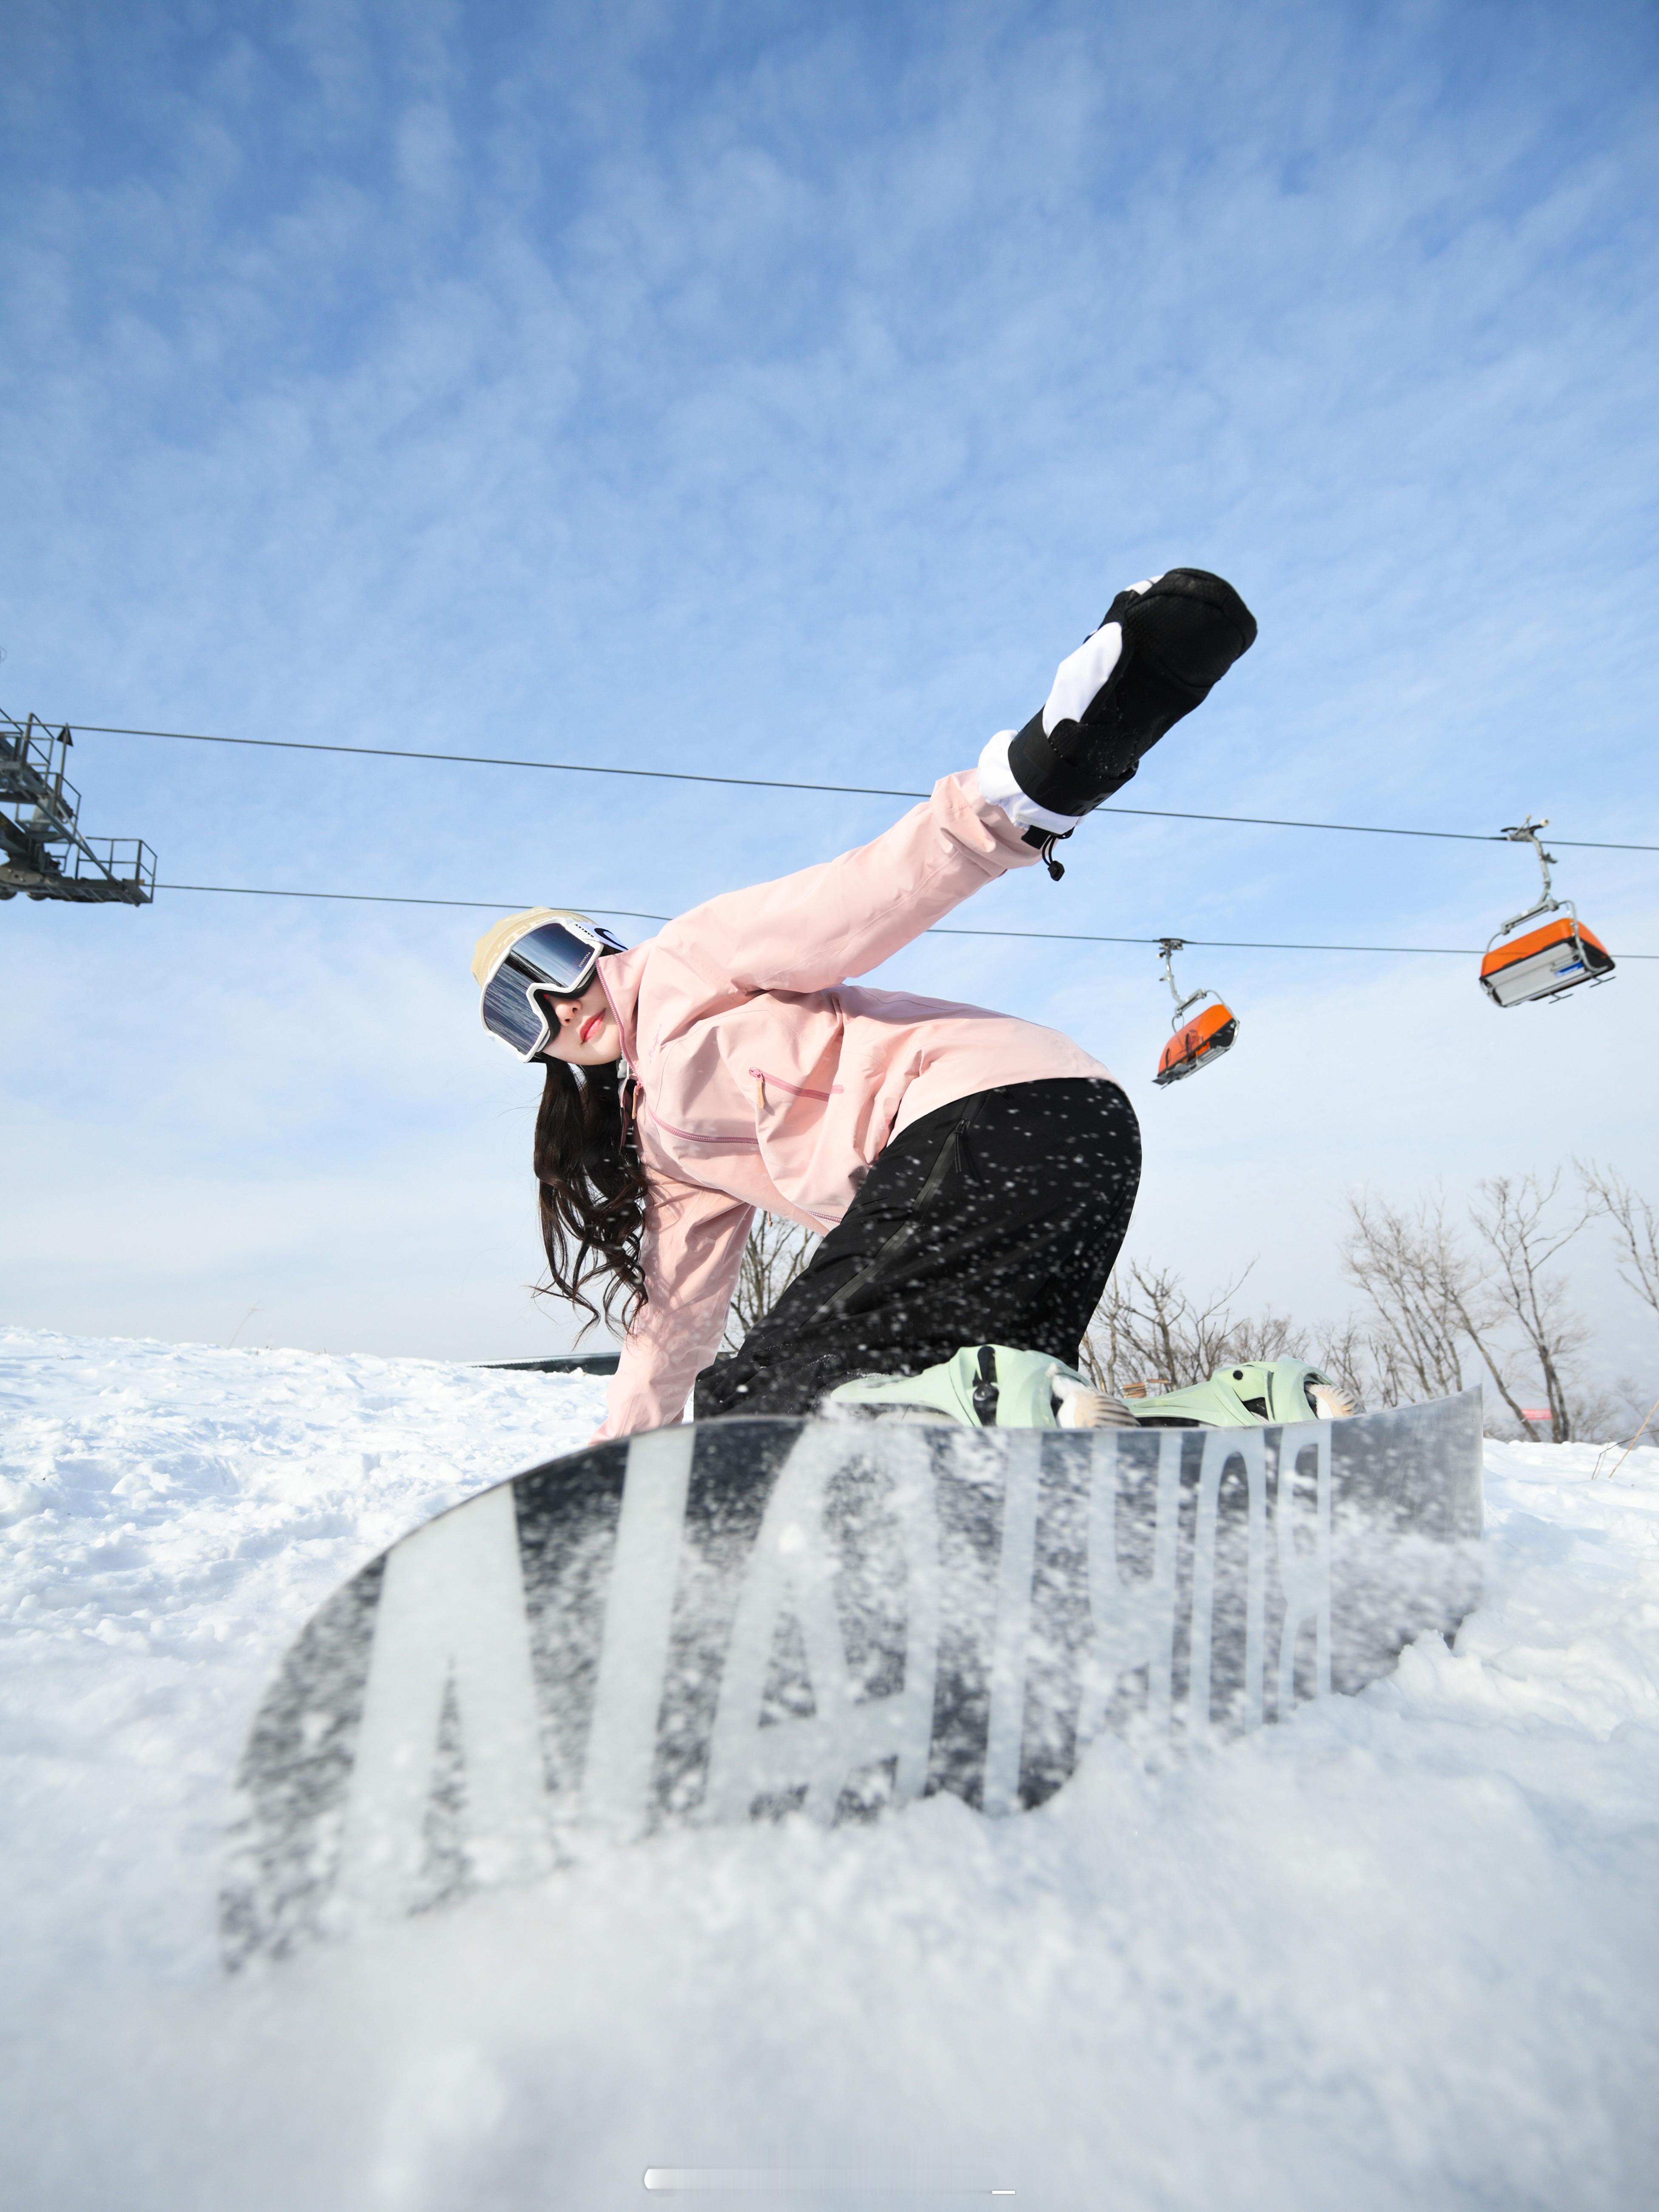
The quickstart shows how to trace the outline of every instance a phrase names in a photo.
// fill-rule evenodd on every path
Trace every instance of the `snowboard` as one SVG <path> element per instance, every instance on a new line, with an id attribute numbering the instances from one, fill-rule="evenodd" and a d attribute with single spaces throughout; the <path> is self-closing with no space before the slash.
<path id="1" fill-rule="evenodd" d="M 878 1421 L 740 1419 L 664 1429 L 573 1452 L 487 1489 L 398 1540 L 329 1599 L 294 1644 L 254 1719 L 242 1764 L 220 1922 L 227 1963 L 278 1955 L 371 1917 L 415 1914 L 491 1884 L 541 1880 L 594 1846 L 678 1827 L 805 1815 L 823 1822 L 865 1820 L 942 1790 L 994 1818 L 1039 1806 L 1063 1785 L 1091 1739 L 1110 1731 L 1152 1747 L 1217 1745 L 1291 1716 L 1307 1699 L 1362 1689 L 1424 1631 L 1451 1633 L 1478 1598 L 1482 1409 L 1478 1393 L 1341 1420 L 1240 1429 L 982 1430 Z"/>

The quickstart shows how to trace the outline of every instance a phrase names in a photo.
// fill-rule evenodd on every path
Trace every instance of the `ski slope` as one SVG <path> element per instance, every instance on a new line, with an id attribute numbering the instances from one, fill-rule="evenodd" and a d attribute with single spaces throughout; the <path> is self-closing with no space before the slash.
<path id="1" fill-rule="evenodd" d="M 993 1825 L 942 1797 L 866 1830 L 782 1827 L 678 1836 L 234 1980 L 220 1971 L 213 1920 L 223 1823 L 240 1741 L 270 1670 L 312 1607 L 394 1536 L 477 1487 L 582 1441 L 597 1420 L 604 1383 L 394 1360 L 79 1339 L 0 1330 L 0 1784 L 6 1877 L 0 1956 L 0 2203 L 36 2212 L 307 2207 L 307 2212 L 859 2202 L 840 2185 L 647 2194 L 644 2168 L 778 2170 L 1017 2191 L 1016 2204 L 1051 2207 L 1606 2208 L 1652 2203 L 1659 2150 L 1659 1450 L 1593 1483 L 1594 1447 L 1488 1446 L 1486 1600 L 1457 1640 L 1413 1647 L 1394 1678 L 1216 1753 L 1149 1769 L 1110 1739 L 1040 1813 Z"/>

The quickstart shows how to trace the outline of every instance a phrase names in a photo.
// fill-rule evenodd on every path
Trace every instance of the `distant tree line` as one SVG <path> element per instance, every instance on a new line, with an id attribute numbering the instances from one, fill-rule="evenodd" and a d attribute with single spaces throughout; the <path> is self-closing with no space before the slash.
<path id="1" fill-rule="evenodd" d="M 1592 1334 L 1573 1309 L 1559 1258 L 1592 1221 L 1606 1221 L 1614 1239 L 1622 1280 L 1659 1321 L 1659 1212 L 1617 1173 L 1580 1163 L 1568 1185 L 1560 1173 L 1486 1179 L 1460 1222 L 1439 1198 L 1402 1209 L 1361 1194 L 1350 1196 L 1341 1270 L 1364 1303 L 1339 1324 L 1309 1327 L 1268 1308 L 1253 1315 L 1238 1310 L 1246 1273 L 1204 1301 L 1188 1292 L 1176 1271 L 1129 1260 L 1115 1270 L 1090 1330 L 1085 1355 L 1097 1383 L 1115 1392 L 1194 1383 L 1227 1363 L 1300 1356 L 1322 1369 L 1360 1406 L 1380 1407 L 1451 1395 L 1487 1379 L 1504 1413 L 1492 1407 L 1491 1431 L 1535 1437 L 1605 1437 L 1646 1410 L 1640 1378 L 1622 1378 L 1610 1389 L 1589 1382 L 1583 1363 Z"/>

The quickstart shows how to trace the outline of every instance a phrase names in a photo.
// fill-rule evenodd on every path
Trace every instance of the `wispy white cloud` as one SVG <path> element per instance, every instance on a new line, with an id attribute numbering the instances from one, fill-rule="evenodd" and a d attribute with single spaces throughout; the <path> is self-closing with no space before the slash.
<path id="1" fill-rule="evenodd" d="M 801 9 L 750 4 L 719 10 L 323 7 L 33 18 L 3 110 L 23 151 L 0 257 L 22 345 L 0 362 L 0 428 L 20 532 L 6 546 L 0 703 L 104 720 L 924 784 L 1036 703 L 1057 660 L 1124 577 L 1188 558 L 1235 572 L 1263 621 L 1258 651 L 1126 794 L 1147 804 L 1494 827 L 1528 805 L 1584 835 L 1653 834 L 1651 630 L 1656 31 L 1641 8 L 1311 7 Z M 2 1083 L 31 1101 L 42 1073 L 70 1152 L 104 1146 L 117 1106 L 85 1076 L 63 1006 L 103 970 L 159 1022 L 124 1036 L 128 1096 L 213 1101 L 179 1121 L 208 1170 L 220 1127 L 246 1127 L 297 1191 L 372 1155 L 352 1118 L 384 1129 L 426 1205 L 450 1182 L 472 1083 L 429 1042 L 470 1030 L 466 918 L 303 917 L 179 901 L 144 917 L 8 906 L 0 927 L 47 993 L 15 1022 Z M 171 876 L 665 906 L 799 864 L 880 827 L 883 807 L 85 740 L 88 827 L 149 835 Z M 1514 854 L 1097 824 L 1061 888 L 1022 882 L 995 895 L 1009 926 L 1476 943 L 1511 905 Z M 1484 1119 L 1543 1146 L 1580 1078 L 1528 1015 L 1499 1027 L 1528 1079 L 1438 1103 L 1408 976 L 1379 978 L 1401 1160 L 1458 1145 Z M 1030 1013 L 1111 1006 L 1107 1058 L 1135 1060 L 1162 1017 L 1136 954 L 933 948 L 906 969 L 954 990 L 969 961 Z M 1354 1133 L 1318 1170 L 1327 1193 L 1371 1170 L 1381 1137 L 1354 1125 L 1349 1082 L 1245 1047 L 1207 1083 L 1243 1165 L 1311 1115 Z M 1643 914 L 1650 863 L 1577 856 L 1566 887 Z M 1572 1028 L 1607 1054 L 1656 986 L 1633 967 Z M 70 1174 L 67 1218 L 89 1255 L 96 1224 Z M 522 1172 L 501 1161 L 499 1219 L 520 1219 Z"/>

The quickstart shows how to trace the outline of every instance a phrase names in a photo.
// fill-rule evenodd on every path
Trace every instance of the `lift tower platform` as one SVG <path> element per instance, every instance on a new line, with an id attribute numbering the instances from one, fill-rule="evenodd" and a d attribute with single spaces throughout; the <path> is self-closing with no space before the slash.
<path id="1" fill-rule="evenodd" d="M 67 726 L 54 734 L 31 713 L 23 724 L 0 709 L 0 901 L 22 894 L 37 900 L 145 904 L 154 899 L 155 865 L 154 852 L 141 839 L 90 839 L 78 827 L 80 793 L 65 778 L 66 757 L 73 738 Z"/>

